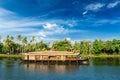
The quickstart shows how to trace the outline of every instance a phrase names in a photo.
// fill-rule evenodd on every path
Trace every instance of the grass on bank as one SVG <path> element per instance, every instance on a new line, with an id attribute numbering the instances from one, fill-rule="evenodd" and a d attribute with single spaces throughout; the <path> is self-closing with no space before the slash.
<path id="1" fill-rule="evenodd" d="M 117 54 L 107 55 L 109 54 L 97 54 L 99 55 L 91 54 L 81 54 L 81 56 L 85 58 L 88 57 L 94 58 L 95 56 L 95 58 L 100 57 L 120 57 L 120 53 L 119 55 Z M 21 54 L 0 54 L 0 57 L 7 57 L 20 58 L 25 57 Z"/>
<path id="2" fill-rule="evenodd" d="M 0 57 L 9 57 L 18 58 L 22 58 L 24 56 L 21 54 L 0 54 Z"/>
<path id="3" fill-rule="evenodd" d="M 98 55 L 92 54 L 81 54 L 82 57 L 89 57 L 93 58 L 96 57 L 94 58 L 101 57 L 120 57 L 120 54 L 114 54 L 110 55 L 106 54 L 96 54 Z"/>

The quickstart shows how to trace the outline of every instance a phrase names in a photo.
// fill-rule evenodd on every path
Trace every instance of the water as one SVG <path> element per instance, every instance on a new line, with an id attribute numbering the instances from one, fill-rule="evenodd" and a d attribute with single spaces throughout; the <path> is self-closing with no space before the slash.
<path id="1" fill-rule="evenodd" d="M 68 65 L 62 64 L 49 64 L 31 63 L 21 63 L 19 59 L 4 58 L 0 58 L 0 80 L 120 80 L 120 58 L 94 58 L 90 59 L 90 60 L 89 64 L 82 65 L 72 64 L 66 64 Z"/>

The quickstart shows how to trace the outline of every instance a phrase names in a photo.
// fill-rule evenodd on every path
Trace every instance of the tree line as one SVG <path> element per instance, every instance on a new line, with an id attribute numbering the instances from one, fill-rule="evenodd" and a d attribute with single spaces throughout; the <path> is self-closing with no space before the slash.
<path id="1" fill-rule="evenodd" d="M 71 51 L 76 53 L 85 54 L 104 54 L 102 53 L 109 54 L 120 54 L 120 40 L 116 39 L 104 41 L 99 39 L 98 41 L 97 39 L 91 42 L 92 41 L 88 41 L 84 40 L 79 42 L 74 41 L 76 42 L 73 43 L 70 41 L 66 39 L 54 41 L 50 47 L 50 42 L 46 43 L 45 42 L 40 40 L 41 41 L 36 42 L 36 37 L 34 36 L 33 35 L 29 41 L 27 38 L 28 37 L 23 37 L 20 35 L 17 36 L 17 41 L 14 41 L 15 39 L 13 36 L 7 35 L 5 39 L 2 42 L 1 39 L 2 39 L 0 36 L 0 53 L 7 54 L 16 54 L 29 52 L 42 51 L 50 50 L 59 51 Z"/>

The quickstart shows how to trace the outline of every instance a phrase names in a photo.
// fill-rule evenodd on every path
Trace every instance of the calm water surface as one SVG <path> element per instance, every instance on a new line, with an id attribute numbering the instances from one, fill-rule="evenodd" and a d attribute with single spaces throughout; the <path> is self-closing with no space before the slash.
<path id="1" fill-rule="evenodd" d="M 0 58 L 0 80 L 120 80 L 120 58 L 96 58 L 90 59 L 90 60 L 89 64 L 83 65 L 71 64 L 67 65 L 59 64 L 49 64 L 32 63 L 21 63 L 19 59 L 4 58 Z"/>

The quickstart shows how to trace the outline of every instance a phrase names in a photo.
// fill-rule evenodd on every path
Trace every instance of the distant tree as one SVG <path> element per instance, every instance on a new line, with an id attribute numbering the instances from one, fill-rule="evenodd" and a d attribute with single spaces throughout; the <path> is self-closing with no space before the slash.
<path id="1" fill-rule="evenodd" d="M 49 50 L 49 45 L 46 43 L 42 41 L 38 42 L 35 42 L 37 43 L 32 45 L 34 48 L 35 46 L 35 51 L 42 51 Z"/>
<path id="2" fill-rule="evenodd" d="M 78 53 L 80 53 L 80 43 L 79 43 L 75 41 L 74 45 L 73 46 L 73 52 Z"/>
<path id="3" fill-rule="evenodd" d="M 17 39 L 19 43 L 18 45 L 19 47 L 18 46 L 17 51 L 21 53 L 22 49 L 21 43 L 22 41 L 22 37 L 23 36 L 19 35 L 18 34 Z"/>
<path id="4" fill-rule="evenodd" d="M 34 42 L 35 40 L 35 36 L 32 36 L 31 42 Z"/>
<path id="5" fill-rule="evenodd" d="M 52 48 L 57 50 L 60 51 L 71 51 L 72 48 L 71 43 L 69 40 L 65 39 L 64 40 L 56 41 L 53 42 Z"/>
<path id="6" fill-rule="evenodd" d="M 80 53 L 83 54 L 89 54 L 91 49 L 90 50 L 91 46 L 91 42 L 89 41 L 88 41 L 83 40 L 82 42 L 81 40 L 80 47 Z"/>
<path id="7" fill-rule="evenodd" d="M 22 40 L 23 45 L 23 49 L 22 52 L 27 52 L 25 51 L 26 49 L 25 48 L 27 47 L 25 47 L 27 43 L 28 42 L 27 37 L 24 37 Z"/>
<path id="8" fill-rule="evenodd" d="M 11 36 L 7 35 L 5 41 L 4 39 L 5 45 L 4 43 L 6 50 L 7 53 L 11 53 L 11 47 L 10 49 L 11 45 L 10 37 Z"/>
<path id="9" fill-rule="evenodd" d="M 22 37 L 23 36 L 19 35 L 18 34 L 17 39 L 20 43 L 22 39 Z"/>
<path id="10" fill-rule="evenodd" d="M 2 50 L 4 46 L 3 43 L 0 42 L 0 53 L 2 53 Z"/>
<path id="11" fill-rule="evenodd" d="M 29 41 L 31 42 L 29 46 L 30 46 L 32 47 L 31 48 L 34 52 L 35 50 L 35 46 L 37 45 L 34 44 L 35 38 L 35 36 L 32 36 L 32 39 Z M 31 45 L 32 45 L 33 46 L 31 46 Z"/>
<path id="12" fill-rule="evenodd" d="M 105 51 L 104 49 L 105 53 L 110 54 L 112 54 L 115 50 L 115 46 L 114 46 L 112 41 L 107 40 L 105 43 Z"/>
<path id="13" fill-rule="evenodd" d="M 97 54 L 104 53 L 104 50 L 105 46 L 103 41 L 101 40 L 95 40 L 93 43 L 93 49 L 92 50 L 93 54 Z"/>
<path id="14" fill-rule="evenodd" d="M 0 35 L 0 53 L 2 53 L 3 43 L 2 44 L 1 40 L 2 39 Z"/>
<path id="15" fill-rule="evenodd" d="M 114 38 L 112 42 L 114 43 L 112 44 L 115 49 L 113 53 L 116 54 L 120 54 L 120 40 L 115 39 Z"/>
<path id="16" fill-rule="evenodd" d="M 0 35 L 0 43 L 2 38 Z"/>
<path id="17" fill-rule="evenodd" d="M 84 41 L 78 42 L 74 42 L 74 44 L 71 44 L 71 41 L 67 40 L 68 39 L 64 39 L 62 40 L 58 40 L 53 42 L 52 45 L 51 49 L 53 50 L 64 51 L 72 51 L 76 53 L 87 54 L 93 53 L 94 54 L 100 54 L 104 53 L 109 54 L 120 54 L 120 40 L 118 39 L 109 40 L 105 41 L 100 40 L 96 40 L 92 42 L 83 40 Z M 0 53 L 7 53 L 14 54 L 24 52 L 28 52 L 41 51 L 50 50 L 50 44 L 52 43 L 45 43 L 44 41 L 40 41 L 36 42 L 35 40 L 35 36 L 32 36 L 30 40 L 27 40 L 27 37 L 22 38 L 22 36 L 20 35 L 17 36 L 17 41 L 18 39 L 17 43 L 15 40 L 14 42 L 14 37 L 9 35 L 7 35 L 5 39 L 3 40 L 5 41 L 1 41 L 1 35 L 0 38 Z"/>

